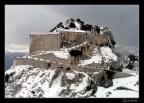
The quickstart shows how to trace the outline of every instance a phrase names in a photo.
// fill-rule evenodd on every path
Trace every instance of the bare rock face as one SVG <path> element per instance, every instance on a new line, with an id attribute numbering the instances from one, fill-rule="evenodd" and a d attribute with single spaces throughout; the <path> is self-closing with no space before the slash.
<path id="1" fill-rule="evenodd" d="M 122 66 L 119 61 L 113 61 L 111 65 L 110 66 L 110 70 L 118 71 L 122 71 Z"/>
<path id="2" fill-rule="evenodd" d="M 99 86 L 106 88 L 110 88 L 109 87 L 113 86 L 113 82 L 112 79 L 108 79 L 110 80 L 105 80 L 98 83 L 98 87 Z"/>

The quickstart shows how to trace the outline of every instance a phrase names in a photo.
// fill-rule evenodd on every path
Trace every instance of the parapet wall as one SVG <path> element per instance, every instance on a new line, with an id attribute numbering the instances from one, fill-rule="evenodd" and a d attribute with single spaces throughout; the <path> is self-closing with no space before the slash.
<path id="1" fill-rule="evenodd" d="M 13 64 L 14 66 L 21 65 L 33 65 L 31 66 L 41 68 L 48 69 L 49 67 L 49 65 L 47 64 L 51 63 L 46 61 L 41 60 L 43 61 L 38 60 L 38 58 L 32 58 L 34 59 L 26 58 L 15 58 Z M 51 65 L 52 68 L 56 67 L 54 66 L 56 65 Z"/>
<path id="2" fill-rule="evenodd" d="M 100 69 L 95 67 L 86 67 L 88 66 L 83 67 L 75 65 L 71 65 L 67 63 L 59 61 L 60 62 L 57 62 L 49 60 L 38 58 L 31 58 L 25 57 L 27 58 L 15 58 L 13 64 L 14 66 L 21 65 L 32 65 L 34 67 L 42 68 L 47 69 L 49 68 L 53 69 L 61 67 L 61 69 L 71 68 L 73 70 L 77 70 L 77 71 L 89 73 L 98 72 L 100 71 Z M 50 63 L 50 67 L 49 66 Z"/>
<path id="3" fill-rule="evenodd" d="M 79 67 L 79 71 L 87 73 L 99 72 L 101 70 L 95 67 Z"/>
<path id="4" fill-rule="evenodd" d="M 35 58 L 40 58 L 46 60 L 48 59 L 50 61 L 59 62 L 68 63 L 69 61 L 69 59 L 66 59 L 57 57 L 52 53 L 47 53 L 49 54 L 38 55 L 32 56 Z"/>

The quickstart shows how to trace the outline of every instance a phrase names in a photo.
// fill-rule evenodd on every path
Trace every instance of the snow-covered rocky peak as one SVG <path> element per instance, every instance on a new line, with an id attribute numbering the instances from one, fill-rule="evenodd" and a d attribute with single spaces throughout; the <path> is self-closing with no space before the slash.
<path id="1" fill-rule="evenodd" d="M 81 23 L 77 21 L 78 20 L 74 18 L 71 18 L 67 19 L 64 25 L 66 27 L 68 27 L 72 24 L 70 23 L 74 23 L 75 24 L 75 28 L 79 30 L 81 29 Z"/>
<path id="2" fill-rule="evenodd" d="M 74 70 L 71 70 L 67 72 L 61 70 L 55 69 L 49 69 L 49 70 L 38 68 L 33 68 L 32 66 L 28 65 L 22 65 L 18 66 L 14 66 L 10 69 L 5 72 L 5 96 L 7 98 L 15 97 L 16 98 L 29 98 L 33 97 L 44 98 L 59 97 L 57 98 L 68 97 L 89 97 L 93 96 L 97 89 L 96 84 L 86 73 L 82 72 L 78 72 Z"/>
<path id="3" fill-rule="evenodd" d="M 57 29 L 61 30 L 62 28 L 63 32 L 65 30 L 70 31 L 68 30 L 75 32 L 76 30 L 76 32 L 80 31 L 78 32 L 92 31 L 92 29 L 96 29 L 95 33 L 96 31 L 97 33 L 97 29 L 99 32 L 99 29 L 102 35 L 103 33 L 104 32 L 109 31 L 109 28 L 105 25 L 100 26 L 102 27 L 98 27 L 98 24 L 97 26 L 95 25 L 85 23 L 85 22 L 78 18 L 71 18 L 67 19 L 64 23 L 61 22 L 57 25 L 51 30 L 49 31 L 52 32 L 57 32 L 58 30 Z M 96 27 L 98 28 L 95 28 Z"/>
<path id="4" fill-rule="evenodd" d="M 57 32 L 62 30 L 63 31 L 68 30 L 66 31 L 77 32 L 87 32 L 94 31 L 101 34 L 106 34 L 107 32 L 111 32 L 109 28 L 107 27 L 109 26 L 103 25 L 100 27 L 97 26 L 99 25 L 94 25 L 85 23 L 85 22 L 78 18 L 70 18 L 68 19 L 63 23 L 61 22 L 52 29 L 51 28 L 50 32 Z"/>

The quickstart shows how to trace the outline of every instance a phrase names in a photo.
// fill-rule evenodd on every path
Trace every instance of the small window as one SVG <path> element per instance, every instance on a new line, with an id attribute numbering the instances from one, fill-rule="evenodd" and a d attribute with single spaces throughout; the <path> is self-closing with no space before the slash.
<path id="1" fill-rule="evenodd" d="M 83 50 L 85 50 L 85 47 L 83 47 Z"/>
<path id="2" fill-rule="evenodd" d="M 51 63 L 48 63 L 48 68 L 52 67 L 51 66 Z"/>
<path id="3" fill-rule="evenodd" d="M 63 69 L 63 67 L 62 66 L 58 66 L 58 69 Z"/>
<path id="4" fill-rule="evenodd" d="M 70 70 L 70 67 L 67 67 L 66 69 L 67 71 Z"/>

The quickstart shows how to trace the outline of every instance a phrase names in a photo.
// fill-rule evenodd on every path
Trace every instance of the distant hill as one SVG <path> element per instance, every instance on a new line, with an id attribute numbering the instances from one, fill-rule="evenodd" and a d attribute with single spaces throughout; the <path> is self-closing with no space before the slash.
<path id="1" fill-rule="evenodd" d="M 13 59 L 16 57 L 20 57 L 25 55 L 27 53 L 15 52 L 5 52 L 5 71 L 9 69 L 12 65 L 13 63 Z"/>

